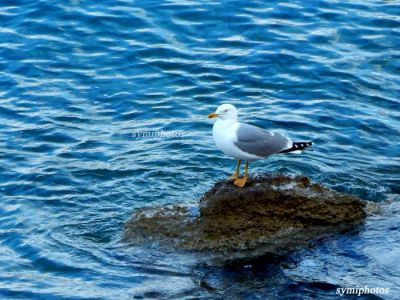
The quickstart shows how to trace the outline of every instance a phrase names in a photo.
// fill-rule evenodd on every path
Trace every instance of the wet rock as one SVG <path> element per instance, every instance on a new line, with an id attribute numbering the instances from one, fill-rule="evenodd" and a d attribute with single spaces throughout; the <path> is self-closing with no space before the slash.
<path id="1" fill-rule="evenodd" d="M 363 220 L 371 209 L 373 205 L 354 196 L 340 193 L 320 185 L 311 183 L 309 179 L 303 176 L 291 177 L 277 174 L 273 175 L 262 175 L 250 178 L 249 182 L 244 189 L 235 187 L 232 182 L 224 181 L 219 182 L 200 199 L 199 208 L 175 206 L 167 207 L 144 208 L 136 211 L 130 221 L 126 224 L 124 238 L 132 243 L 155 242 L 171 247 L 182 249 L 203 251 L 228 257 L 243 258 L 264 255 L 265 253 L 282 254 L 331 233 L 349 229 Z"/>

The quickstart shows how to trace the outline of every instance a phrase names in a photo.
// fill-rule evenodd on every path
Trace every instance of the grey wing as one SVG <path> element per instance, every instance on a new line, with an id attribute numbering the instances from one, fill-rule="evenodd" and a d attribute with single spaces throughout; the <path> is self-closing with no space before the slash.
<path id="1" fill-rule="evenodd" d="M 241 123 L 237 130 L 237 140 L 235 143 L 236 146 L 243 151 L 257 156 L 264 157 L 274 154 L 278 153 L 281 151 L 292 147 L 292 141 L 288 138 L 278 133 L 272 133 L 255 126 Z"/>

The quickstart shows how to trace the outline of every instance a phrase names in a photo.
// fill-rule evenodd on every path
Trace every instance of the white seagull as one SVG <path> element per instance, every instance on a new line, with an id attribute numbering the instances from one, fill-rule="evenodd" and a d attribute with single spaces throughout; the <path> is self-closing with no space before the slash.
<path id="1" fill-rule="evenodd" d="M 237 159 L 237 165 L 235 173 L 227 179 L 234 180 L 234 184 L 239 187 L 244 187 L 248 178 L 248 163 L 260 159 L 267 157 L 273 154 L 290 152 L 302 150 L 307 147 L 312 145 L 312 142 L 294 142 L 289 138 L 277 133 L 267 131 L 255 126 L 238 122 L 238 112 L 234 105 L 228 104 L 221 104 L 214 113 L 209 113 L 208 118 L 218 118 L 213 127 L 213 137 L 217 148 L 227 155 Z M 240 164 L 243 159 L 245 162 L 245 173 L 243 178 L 239 178 Z"/>

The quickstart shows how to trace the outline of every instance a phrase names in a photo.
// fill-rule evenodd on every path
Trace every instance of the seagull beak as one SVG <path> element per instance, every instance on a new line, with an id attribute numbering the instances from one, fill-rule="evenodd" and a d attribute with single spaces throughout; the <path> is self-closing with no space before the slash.
<path id="1" fill-rule="evenodd" d="M 209 115 L 208 113 L 208 118 L 213 118 L 218 117 L 218 114 L 216 113 L 210 113 Z"/>

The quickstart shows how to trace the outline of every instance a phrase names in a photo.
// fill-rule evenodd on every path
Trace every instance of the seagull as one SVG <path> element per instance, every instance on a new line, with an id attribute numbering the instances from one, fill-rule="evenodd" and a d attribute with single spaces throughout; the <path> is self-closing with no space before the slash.
<path id="1" fill-rule="evenodd" d="M 312 142 L 294 142 L 289 138 L 278 133 L 270 132 L 258 127 L 248 124 L 238 122 L 238 112 L 234 105 L 228 104 L 223 104 L 218 107 L 216 111 L 208 115 L 208 118 L 218 118 L 213 126 L 213 138 L 218 149 L 230 157 L 237 159 L 237 164 L 235 173 L 227 179 L 232 180 L 236 186 L 243 188 L 248 180 L 248 163 L 257 160 L 267 157 L 274 154 L 292 152 L 302 150 L 312 145 Z M 242 160 L 245 161 L 245 172 L 244 177 L 240 178 L 239 173 Z"/>

